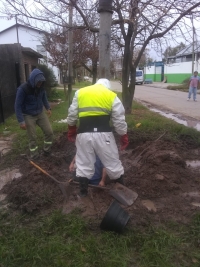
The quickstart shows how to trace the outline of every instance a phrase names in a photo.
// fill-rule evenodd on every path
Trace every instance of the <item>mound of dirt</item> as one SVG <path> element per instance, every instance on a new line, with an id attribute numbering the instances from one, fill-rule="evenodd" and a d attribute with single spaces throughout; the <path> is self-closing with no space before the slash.
<path id="1" fill-rule="evenodd" d="M 131 223 L 135 225 L 145 225 L 150 223 L 156 223 L 169 220 L 181 221 L 187 223 L 191 216 L 199 210 L 200 202 L 200 180 L 199 169 L 195 169 L 191 168 L 186 165 L 186 160 L 190 159 L 198 159 L 200 150 L 184 138 L 178 143 L 174 143 L 163 136 L 155 141 L 143 141 L 140 135 L 137 147 L 136 132 L 129 132 L 130 141 L 134 139 L 134 142 L 130 142 L 129 148 L 124 152 L 120 152 L 120 156 L 125 170 L 124 180 L 126 186 L 138 193 L 138 198 L 131 207 L 122 207 L 127 210 L 131 217 Z M 20 171 L 23 175 L 4 186 L 0 193 L 7 194 L 7 200 L 12 209 L 30 213 L 45 213 L 53 209 L 61 209 L 66 213 L 70 213 L 73 209 L 78 209 L 80 213 L 84 216 L 100 220 L 103 218 L 113 199 L 106 191 L 89 188 L 89 195 L 85 198 L 80 198 L 78 194 L 79 190 L 78 186 L 67 183 L 72 177 L 68 170 L 69 165 L 75 153 L 75 144 L 67 142 L 66 133 L 58 138 L 53 147 L 53 155 L 47 158 L 43 156 L 35 162 L 58 180 L 65 182 L 65 187 L 67 194 L 67 201 L 63 201 L 63 195 L 59 187 L 53 180 L 31 165 L 28 160 L 22 158 L 18 160 Z M 152 135 L 148 140 L 153 140 Z"/>

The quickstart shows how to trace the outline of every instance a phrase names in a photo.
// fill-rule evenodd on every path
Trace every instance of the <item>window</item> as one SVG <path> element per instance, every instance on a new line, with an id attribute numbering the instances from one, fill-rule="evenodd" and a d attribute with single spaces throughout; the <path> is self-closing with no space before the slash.
<path id="1" fill-rule="evenodd" d="M 142 76 L 142 74 L 143 76 L 142 71 L 136 71 L 136 77 Z"/>

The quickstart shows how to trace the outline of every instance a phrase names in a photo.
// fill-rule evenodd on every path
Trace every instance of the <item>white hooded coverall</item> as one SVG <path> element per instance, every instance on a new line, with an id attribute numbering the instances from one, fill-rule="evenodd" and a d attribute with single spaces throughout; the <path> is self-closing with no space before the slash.
<path id="1" fill-rule="evenodd" d="M 85 177 L 91 179 L 95 171 L 94 166 L 96 159 L 96 155 L 99 157 L 106 170 L 108 176 L 113 180 L 120 178 L 120 176 L 124 174 L 124 170 L 120 160 L 118 150 L 113 133 L 111 131 L 103 132 L 97 132 L 95 127 L 93 132 L 88 132 L 78 133 L 76 139 L 76 146 L 77 150 L 76 157 L 76 166 L 77 164 L 76 175 L 78 177 Z M 116 95 L 112 104 L 112 108 L 110 116 L 113 126 L 116 132 L 121 136 L 127 133 L 127 125 L 125 121 L 125 111 L 121 101 Z M 79 118 L 79 110 L 78 95 L 81 89 L 76 91 L 71 105 L 68 111 L 67 123 L 71 126 L 76 125 Z M 110 82 L 106 79 L 99 79 L 93 87 L 97 84 L 98 86 L 101 85 L 105 87 L 109 90 L 110 88 Z"/>

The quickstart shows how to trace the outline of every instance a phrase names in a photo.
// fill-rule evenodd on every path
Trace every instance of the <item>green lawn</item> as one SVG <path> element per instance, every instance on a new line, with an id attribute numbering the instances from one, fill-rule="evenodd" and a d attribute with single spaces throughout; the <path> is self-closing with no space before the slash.
<path id="1" fill-rule="evenodd" d="M 197 214 L 189 225 L 179 224 L 172 222 L 157 226 L 135 227 L 128 225 L 123 235 L 119 235 L 107 232 L 101 232 L 99 228 L 99 221 L 83 220 L 76 209 L 71 215 L 63 215 L 59 210 L 47 215 L 34 216 L 26 215 L 21 216 L 9 213 L 0 208 L 0 267 L 33 267 L 31 266 L 43 267 L 120 267 L 200 267 L 200 215 Z M 178 124 L 150 111 L 146 107 L 134 102 L 133 105 L 133 114 L 126 116 L 128 124 L 129 130 L 133 130 L 141 135 L 145 133 L 152 133 L 156 137 L 161 133 L 166 132 L 166 137 L 177 141 L 181 135 L 189 135 L 198 146 L 200 143 L 200 133 L 193 129 Z M 12 151 L 7 157 L 7 163 L 13 164 L 15 159 L 19 154 L 25 152 L 27 146 L 26 131 L 21 131 L 14 115 L 6 120 L 5 124 L 0 125 L 0 134 L 2 135 L 5 128 L 9 130 L 11 134 L 15 134 L 15 140 Z M 67 125 L 58 123 L 59 120 L 66 118 L 68 106 L 64 98 L 64 94 L 62 90 L 54 91 L 55 94 L 53 99 L 58 98 L 64 100 L 52 109 L 51 123 L 56 137 L 59 134 L 67 130 Z M 38 138 L 41 145 L 42 143 L 42 135 L 40 129 L 38 129 Z M 135 127 L 137 123 L 141 123 L 139 128 Z"/>
<path id="2" fill-rule="evenodd" d="M 1 212 L 0 219 L 0 266 L 9 267 L 14 267 L 18 266 L 23 267 L 31 266 L 40 267 L 46 266 L 67 267 L 87 266 L 110 267 L 127 266 L 154 267 L 184 267 L 191 266 L 198 267 L 200 263 L 199 239 L 200 237 L 200 215 L 196 216 L 190 226 L 181 226 L 173 223 L 160 227 L 152 227 L 151 225 L 144 230 L 128 227 L 123 235 L 119 235 L 109 232 L 101 232 L 98 227 L 95 229 L 90 229 L 90 222 L 82 219 L 77 213 L 71 214 L 67 216 L 58 211 L 56 211 L 49 215 L 37 218 L 27 217 L 10 217 L 8 214 Z"/>

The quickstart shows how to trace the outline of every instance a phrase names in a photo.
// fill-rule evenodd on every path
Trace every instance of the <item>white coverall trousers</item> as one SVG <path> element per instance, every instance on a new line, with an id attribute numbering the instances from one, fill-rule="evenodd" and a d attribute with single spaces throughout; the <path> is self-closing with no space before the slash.
<path id="1" fill-rule="evenodd" d="M 88 132 L 86 133 L 81 133 L 77 135 L 76 140 L 76 146 L 77 150 L 76 155 L 76 166 L 77 164 L 76 175 L 78 177 L 85 177 L 91 179 L 95 171 L 94 165 L 96 161 L 96 155 L 99 157 L 106 170 L 107 174 L 111 180 L 119 179 L 121 175 L 124 174 L 124 169 L 120 160 L 119 159 L 119 155 L 118 150 L 113 133 L 111 132 Z"/>

